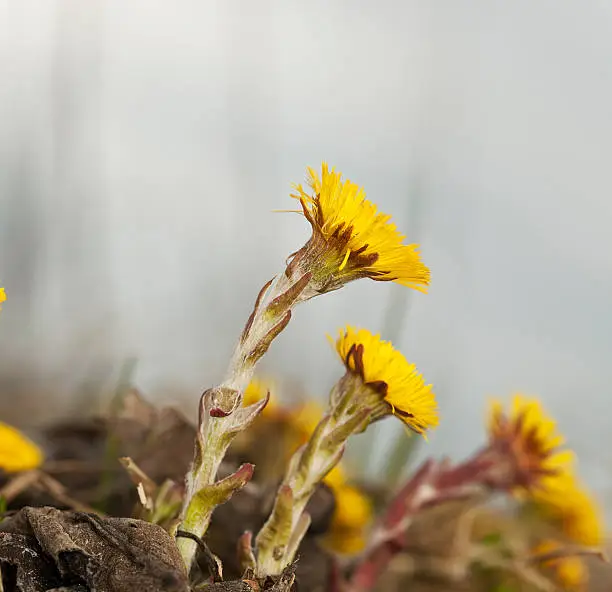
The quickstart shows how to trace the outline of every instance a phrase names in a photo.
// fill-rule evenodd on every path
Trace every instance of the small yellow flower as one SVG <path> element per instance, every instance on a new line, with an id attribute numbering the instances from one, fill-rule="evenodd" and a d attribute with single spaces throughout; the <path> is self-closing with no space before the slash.
<path id="1" fill-rule="evenodd" d="M 376 206 L 366 199 L 364 191 L 349 180 L 341 181 L 341 172 L 329 171 L 327 163 L 323 163 L 321 178 L 312 168 L 308 169 L 309 176 L 308 181 L 312 194 L 304 190 L 301 184 L 294 185 L 297 193 L 291 195 L 300 201 L 304 215 L 312 226 L 313 234 L 309 244 L 299 254 L 308 253 L 307 259 L 316 261 L 319 271 L 313 270 L 313 276 L 321 291 L 333 290 L 354 279 L 366 277 L 379 281 L 391 281 L 425 292 L 430 278 L 429 269 L 421 262 L 417 246 L 413 244 L 403 245 L 404 237 L 390 221 L 391 216 L 378 212 Z"/>
<path id="2" fill-rule="evenodd" d="M 562 529 L 567 536 L 578 543 L 588 546 L 598 546 L 602 545 L 604 538 L 603 518 L 601 510 L 595 500 L 585 491 L 576 485 L 575 487 L 567 497 L 564 504 L 560 505 Z"/>
<path id="3" fill-rule="evenodd" d="M 535 492 L 534 501 L 543 514 L 554 522 L 568 539 L 580 545 L 595 547 L 602 546 L 604 539 L 604 527 L 602 511 L 595 499 L 570 475 L 565 478 L 557 480 L 555 487 Z"/>
<path id="4" fill-rule="evenodd" d="M 2 309 L 1 304 L 7 300 L 4 288 L 0 288 L 0 310 Z"/>
<path id="5" fill-rule="evenodd" d="M 586 566 L 581 558 L 577 556 L 567 556 L 542 562 L 542 567 L 550 571 L 557 582 L 566 590 L 583 590 L 588 580 L 588 571 Z M 557 541 L 551 540 L 546 540 L 538 544 L 534 550 L 534 554 L 545 554 L 563 548 L 563 544 Z"/>
<path id="6" fill-rule="evenodd" d="M 271 381 L 254 378 L 245 389 L 243 395 L 243 406 L 248 406 L 256 403 L 263 399 L 267 396 L 268 392 L 272 393 L 275 389 L 275 384 Z M 278 402 L 275 397 L 271 396 L 266 406 L 262 411 L 260 415 L 265 415 L 276 412 L 278 406 Z"/>
<path id="7" fill-rule="evenodd" d="M 560 448 L 564 442 L 563 437 L 557 432 L 555 423 L 546 413 L 537 399 L 527 399 L 518 394 L 514 396 L 510 414 L 505 413 L 501 402 L 496 400 L 491 403 L 488 428 L 491 444 L 504 450 L 512 461 L 519 488 L 516 493 L 532 492 L 534 489 L 554 491 L 557 487 L 557 482 L 566 478 L 572 472 L 573 453 L 569 450 Z"/>
<path id="8" fill-rule="evenodd" d="M 325 543 L 331 550 L 344 555 L 351 555 L 362 551 L 365 546 L 367 530 L 373 515 L 373 508 L 370 499 L 357 488 L 346 484 L 337 484 L 331 486 L 335 496 L 335 508 L 329 529 L 325 537 Z"/>
<path id="9" fill-rule="evenodd" d="M 356 329 L 348 325 L 345 329 L 341 329 L 336 344 L 336 349 L 348 371 L 361 377 L 364 384 L 379 395 L 387 405 L 387 411 L 397 416 L 411 429 L 419 434 L 423 434 L 429 428 L 438 425 L 437 404 L 430 385 L 425 384 L 423 378 L 414 365 L 408 362 L 405 357 L 388 342 L 381 340 L 380 335 L 375 335 L 364 329 Z"/>
<path id="10" fill-rule="evenodd" d="M 326 475 L 323 481 L 328 486 L 333 489 L 338 488 L 344 487 L 347 481 L 345 473 L 342 464 L 338 464 Z"/>
<path id="11" fill-rule="evenodd" d="M 32 442 L 16 429 L 0 421 L 0 468 L 7 473 L 21 472 L 36 468 L 42 464 L 43 460 L 43 456 L 41 450 Z"/>
<path id="12" fill-rule="evenodd" d="M 373 514 L 373 508 L 371 500 L 358 488 L 348 484 L 342 465 L 337 465 L 325 476 L 324 483 L 334 492 L 335 507 L 329 528 L 324 538 L 325 545 L 334 552 L 345 555 L 349 555 L 357 553 L 365 547 L 367 528 L 371 522 Z"/>
<path id="13" fill-rule="evenodd" d="M 308 440 L 323 417 L 324 413 L 324 409 L 320 404 L 313 400 L 307 400 L 291 410 L 289 420 L 292 427 L 299 439 L 299 445 L 301 445 L 308 441 Z"/>

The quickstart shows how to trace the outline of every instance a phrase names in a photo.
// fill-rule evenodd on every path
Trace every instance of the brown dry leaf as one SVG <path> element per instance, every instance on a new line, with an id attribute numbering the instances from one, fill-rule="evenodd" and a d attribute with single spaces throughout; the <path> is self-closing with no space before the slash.
<path id="1" fill-rule="evenodd" d="M 161 527 L 137 520 L 118 518 L 102 518 L 96 515 L 77 512 L 64 512 L 51 507 L 35 508 L 26 507 L 0 524 L 0 563 L 3 569 L 4 592 L 42 592 L 63 587 L 73 590 L 75 585 L 88 592 L 187 592 L 189 588 L 186 572 L 174 540 Z"/>
<path id="2" fill-rule="evenodd" d="M 49 427 L 43 432 L 47 460 L 42 469 L 63 485 L 72 500 L 101 509 L 116 516 L 131 516 L 137 500 L 136 490 L 118 460 L 121 456 L 130 456 L 152 482 L 163 483 L 169 479 L 181 484 L 192 457 L 196 429 L 178 412 L 170 408 L 157 409 L 143 398 L 135 389 L 130 389 L 118 403 L 118 408 L 106 417 L 65 420 Z M 75 506 L 51 495 L 38 493 L 30 488 L 10 508 L 17 509 L 25 505 L 55 505 L 60 507 Z"/>
<path id="3" fill-rule="evenodd" d="M 146 401 L 135 389 L 131 389 L 126 395 L 117 414 L 111 416 L 106 420 L 109 433 L 116 437 L 121 450 L 121 456 L 130 456 L 148 477 L 159 484 L 167 479 L 181 483 L 193 457 L 196 428 L 176 409 L 169 407 L 158 409 Z"/>

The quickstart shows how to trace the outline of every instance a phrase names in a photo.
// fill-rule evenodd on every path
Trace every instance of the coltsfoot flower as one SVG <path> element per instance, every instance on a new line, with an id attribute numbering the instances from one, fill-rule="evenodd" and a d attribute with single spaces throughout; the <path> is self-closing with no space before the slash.
<path id="1" fill-rule="evenodd" d="M 345 374 L 332 389 L 327 410 L 316 426 L 308 441 L 295 452 L 279 489 L 271 515 L 256 537 L 257 559 L 256 573 L 260 576 L 280 573 L 294 558 L 299 542 L 307 530 L 310 518 L 304 511 L 318 484 L 323 481 L 333 489 L 343 482 L 337 468 L 350 437 L 363 431 L 374 421 L 393 414 L 398 415 L 408 427 L 421 434 L 438 423 L 435 398 L 429 385 L 425 385 L 422 377 L 410 363 L 388 343 L 367 331 L 347 327 L 342 330 L 336 343 L 336 349 L 346 367 Z M 356 503 L 355 492 L 346 492 Z"/>
<path id="2" fill-rule="evenodd" d="M 242 406 L 247 407 L 260 401 L 266 398 L 267 394 L 276 391 L 276 386 L 273 381 L 259 378 L 253 378 L 243 392 Z M 260 417 L 276 413 L 279 407 L 276 397 L 270 397 L 268 402 L 260 414 Z"/>
<path id="3" fill-rule="evenodd" d="M 536 553 L 563 551 L 568 542 L 584 547 L 596 549 L 602 547 L 604 540 L 604 525 L 602 511 L 597 502 L 581 484 L 572 476 L 566 476 L 566 478 L 557 480 L 554 488 L 534 491 L 533 502 L 542 517 L 557 528 L 564 541 L 545 540 L 535 549 Z M 588 569 L 582 558 L 569 552 L 566 557 L 562 552 L 560 557 L 543 563 L 543 567 L 549 570 L 557 581 L 569 590 L 584 589 L 588 579 Z"/>
<path id="4" fill-rule="evenodd" d="M 311 191 L 305 191 L 301 184 L 294 185 L 296 192 L 290 196 L 300 201 L 303 214 L 312 226 L 312 235 L 307 244 L 294 255 L 288 268 L 290 275 L 294 268 L 312 272 L 311 288 L 316 294 L 337 289 L 349 281 L 364 277 L 379 281 L 391 281 L 424 292 L 429 284 L 430 271 L 421 261 L 416 244 L 403 244 L 405 238 L 391 221 L 391 216 L 378 211 L 376 205 L 367 200 L 363 190 L 349 180 L 341 181 L 342 175 L 323 162 L 321 176 L 312 168 L 308 168 L 308 184 Z"/>
<path id="5" fill-rule="evenodd" d="M 200 488 L 208 488 L 213 485 L 225 452 L 233 439 L 249 425 L 262 408 L 253 408 L 249 414 L 241 404 L 244 390 L 252 379 L 256 364 L 291 320 L 295 305 L 321 294 L 338 289 L 348 282 L 364 277 L 379 281 L 391 281 L 425 292 L 430 278 L 429 269 L 421 262 L 416 244 L 404 244 L 404 236 L 400 234 L 388 215 L 378 212 L 377 207 L 366 199 L 363 190 L 349 181 L 341 181 L 341 174 L 329 169 L 324 162 L 320 178 L 311 168 L 309 183 L 312 190 L 310 195 L 298 184 L 293 196 L 301 202 L 302 212 L 312 226 L 311 239 L 288 259 L 285 270 L 264 284 L 260 291 L 232 356 L 226 376 L 220 385 L 206 391 L 201 398 L 197 442 L 193 465 L 187 476 L 187 489 L 181 514 L 184 530 L 201 537 L 207 529 L 214 506 L 197 508 L 195 498 Z M 336 433 L 340 441 L 347 438 L 350 431 L 364 430 L 370 419 L 370 410 L 362 406 L 359 414 L 342 418 L 342 434 Z M 183 539 L 178 543 L 187 566 L 192 564 L 196 548 L 194 541 Z M 421 433 L 426 426 L 412 420 L 404 407 L 398 406 L 408 424 Z M 281 491 L 278 512 L 294 496 L 289 486 Z M 291 550 L 282 555 L 286 558 L 293 554 Z M 303 520 L 299 528 L 306 528 Z M 339 415 L 333 421 L 338 423 Z"/>
<path id="6" fill-rule="evenodd" d="M 557 432 L 555 421 L 548 416 L 537 399 L 528 399 L 519 394 L 513 397 L 512 406 L 509 413 L 505 412 L 502 403 L 497 400 L 492 402 L 489 415 L 488 430 L 491 447 L 498 450 L 511 462 L 514 475 L 515 492 L 519 494 L 536 490 L 545 491 L 558 491 L 560 484 L 565 482 L 572 473 L 574 456 L 571 450 L 562 448 L 565 439 Z"/>
<path id="7" fill-rule="evenodd" d="M 370 391 L 373 396 L 368 397 L 374 409 L 372 419 L 377 419 L 385 415 L 392 414 L 400 418 L 410 429 L 419 434 L 424 434 L 427 429 L 438 425 L 437 405 L 431 385 L 426 385 L 421 374 L 417 370 L 415 365 L 407 361 L 405 357 L 388 342 L 364 329 L 358 329 L 348 326 L 340 331 L 336 343 L 336 349 L 348 372 L 359 377 L 363 384 L 363 390 Z"/>
<path id="8" fill-rule="evenodd" d="M 554 487 L 534 492 L 533 500 L 541 512 L 556 525 L 567 538 L 573 542 L 582 545 L 592 547 L 598 547 L 602 545 L 604 538 L 604 531 L 602 511 L 594 497 L 572 476 L 567 476 L 562 479 L 558 479 Z"/>
<path id="9" fill-rule="evenodd" d="M 290 411 L 289 420 L 298 440 L 298 446 L 306 443 L 323 417 L 325 412 L 325 408 L 315 400 L 311 399 L 302 402 Z"/>
<path id="10" fill-rule="evenodd" d="M 17 429 L 0 421 L 0 468 L 7 473 L 12 473 L 25 471 L 34 469 L 40 466 L 43 461 L 43 455 L 41 451 L 32 441 L 27 438 Z"/>
<path id="11" fill-rule="evenodd" d="M 347 483 L 339 477 L 341 473 L 333 469 L 327 476 L 324 481 L 333 491 L 335 499 L 335 508 L 328 531 L 324 538 L 324 544 L 331 550 L 342 555 L 352 555 L 361 551 L 365 548 L 367 529 L 373 519 L 373 506 L 371 500 L 358 488 Z"/>
<path id="12" fill-rule="evenodd" d="M 2 303 L 6 301 L 7 298 L 6 295 L 4 288 L 0 288 L 0 310 L 2 310 Z"/>
<path id="13" fill-rule="evenodd" d="M 582 558 L 578 556 L 573 556 L 569 555 L 547 560 L 542 562 L 541 565 L 545 570 L 551 574 L 553 579 L 566 590 L 582 590 L 588 580 L 588 570 Z M 546 554 L 564 549 L 564 545 L 558 541 L 551 540 L 545 540 L 538 544 L 533 551 L 536 554 Z"/>

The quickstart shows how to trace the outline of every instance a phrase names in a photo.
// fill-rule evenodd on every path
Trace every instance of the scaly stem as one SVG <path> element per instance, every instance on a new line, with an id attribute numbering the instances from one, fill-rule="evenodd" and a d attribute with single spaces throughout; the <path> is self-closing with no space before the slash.
<path id="1" fill-rule="evenodd" d="M 307 529 L 308 524 L 304 520 L 304 510 L 316 487 L 339 461 L 343 453 L 347 438 L 353 433 L 362 431 L 370 420 L 371 409 L 358 407 L 353 403 L 359 399 L 358 390 L 363 389 L 363 384 L 360 378 L 348 373 L 335 387 L 330 397 L 331 408 L 328 413 L 320 422 L 308 442 L 295 453 L 280 488 L 270 517 L 257 536 L 257 576 L 278 575 L 292 561 L 298 546 Z"/>
<path id="2" fill-rule="evenodd" d="M 197 451 L 191 468 L 186 477 L 186 490 L 181 513 L 182 519 L 180 529 L 200 537 L 205 533 L 209 525 L 214 507 L 209 504 L 202 504 L 196 495 L 204 486 L 213 484 L 220 464 L 225 453 L 225 449 L 219 445 L 223 442 L 219 436 L 223 429 L 221 423 L 224 418 L 217 418 L 216 420 L 207 422 L 209 427 L 204 437 L 209 445 L 203 449 L 207 452 L 199 457 Z M 190 539 L 181 537 L 177 539 L 177 544 L 187 567 L 190 567 L 197 550 L 197 543 Z"/>
<path id="3" fill-rule="evenodd" d="M 320 423 L 308 443 L 295 453 L 291 463 L 292 468 L 288 472 L 281 486 L 271 515 L 257 537 L 257 577 L 281 573 L 282 569 L 290 562 L 291 549 L 289 543 L 300 522 L 304 510 L 317 485 L 333 467 L 342 455 L 343 445 L 334 450 L 323 450 L 322 442 L 327 438 L 337 423 L 331 415 L 327 415 Z"/>
<path id="4" fill-rule="evenodd" d="M 222 384 L 205 392 L 200 403 L 200 417 L 193 464 L 186 477 L 186 491 L 181 514 L 182 522 L 180 529 L 200 537 L 207 531 L 214 508 L 220 503 L 224 503 L 234 491 L 232 487 L 243 487 L 242 477 L 232 480 L 215 481 L 218 470 L 228 447 L 237 433 L 248 427 L 265 405 L 263 401 L 245 409 L 241 408 L 243 392 L 252 378 L 257 361 L 264 355 L 273 340 L 287 325 L 291 317 L 291 308 L 298 303 L 310 280 L 308 272 L 295 281 L 283 273 L 263 287 L 258 296 L 253 312 L 248 320 L 233 354 L 226 377 Z M 190 567 L 197 549 L 196 543 L 188 538 L 180 538 L 177 542 L 186 565 Z"/>

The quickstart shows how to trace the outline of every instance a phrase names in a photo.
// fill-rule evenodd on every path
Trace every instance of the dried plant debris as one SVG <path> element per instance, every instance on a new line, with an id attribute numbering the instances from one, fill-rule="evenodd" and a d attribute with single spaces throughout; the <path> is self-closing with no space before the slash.
<path id="1" fill-rule="evenodd" d="M 136 389 L 130 389 L 117 402 L 116 409 L 111 410 L 106 416 L 80 422 L 69 421 L 51 426 L 45 432 L 47 456 L 52 468 L 60 461 L 81 461 L 91 473 L 92 467 L 106 468 L 110 461 L 116 471 L 123 472 L 116 460 L 119 456 L 131 457 L 152 480 L 162 483 L 166 478 L 181 482 L 191 460 L 195 436 L 195 427 L 176 410 L 170 407 L 157 408 L 146 400 Z"/>
<path id="2" fill-rule="evenodd" d="M 34 508 L 26 507 L 0 523 L 0 564 L 2 568 L 2 582 L 5 592 L 48 592 L 62 590 L 89 592 L 186 592 L 190 589 L 185 569 L 174 540 L 161 527 L 139 520 L 119 518 L 102 518 L 94 514 L 58 510 L 51 507 Z"/>
<path id="3" fill-rule="evenodd" d="M 7 501 L 9 509 L 17 510 L 26 505 L 33 506 L 50 505 L 65 509 L 103 512 L 117 516 L 132 516 L 138 500 L 137 491 L 124 468 L 119 461 L 119 457 L 130 457 L 149 479 L 161 486 L 171 481 L 180 490 L 192 456 L 195 427 L 177 411 L 171 408 L 158 409 L 149 403 L 134 389 L 130 389 L 117 403 L 116 407 L 106 416 L 78 420 L 72 419 L 50 425 L 42 435 L 46 460 L 39 469 L 13 475 L 0 474 L 0 493 Z"/>

